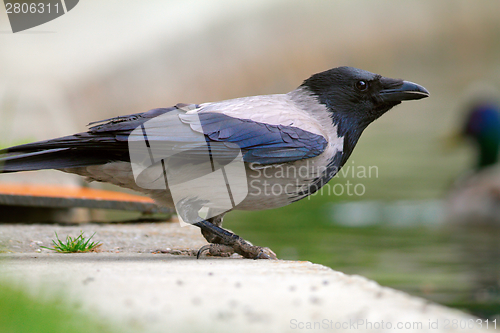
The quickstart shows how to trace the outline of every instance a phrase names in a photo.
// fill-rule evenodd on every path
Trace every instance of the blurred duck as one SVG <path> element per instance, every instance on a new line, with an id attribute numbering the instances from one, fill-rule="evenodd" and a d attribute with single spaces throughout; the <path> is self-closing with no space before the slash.
<path id="1" fill-rule="evenodd" d="M 471 139 L 477 147 L 479 153 L 478 156 L 476 168 L 479 171 L 483 169 L 497 164 L 500 144 L 500 110 L 497 104 L 492 101 L 479 101 L 474 103 L 466 119 L 463 135 Z"/>
<path id="2" fill-rule="evenodd" d="M 500 166 L 498 162 L 500 143 L 500 105 L 491 99 L 481 99 L 471 104 L 462 129 L 462 136 L 472 141 L 478 153 L 475 168 L 456 182 L 447 199 L 447 219 L 450 235 L 461 245 L 457 248 L 461 264 L 467 266 L 469 273 L 468 280 L 470 292 L 466 296 L 468 304 L 477 304 L 477 308 L 486 308 L 492 304 L 500 302 L 500 196 Z"/>
<path id="3" fill-rule="evenodd" d="M 492 98 L 475 100 L 469 108 L 460 136 L 472 141 L 477 151 L 476 167 L 457 181 L 447 199 L 447 219 L 451 224 L 494 225 L 500 227 L 500 165 L 498 164 L 500 143 L 500 107 Z"/>

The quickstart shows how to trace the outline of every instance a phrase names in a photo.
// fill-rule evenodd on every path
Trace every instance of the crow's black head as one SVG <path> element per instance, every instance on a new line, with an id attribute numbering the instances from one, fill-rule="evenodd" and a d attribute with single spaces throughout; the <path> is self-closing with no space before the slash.
<path id="1" fill-rule="evenodd" d="M 311 92 L 317 97 L 319 102 L 323 104 L 328 108 L 333 124 L 338 126 L 338 135 L 345 137 L 348 150 L 352 150 L 364 129 L 372 122 L 396 105 L 405 100 L 413 100 L 428 97 L 430 93 L 423 87 L 411 82 L 383 77 L 377 74 L 351 67 L 338 67 L 316 74 L 305 80 L 301 86 Z"/>
<path id="2" fill-rule="evenodd" d="M 317 96 L 320 102 L 326 105 L 331 112 L 332 119 L 338 121 L 344 118 L 349 118 L 353 121 L 357 122 L 359 126 L 365 127 L 393 107 L 399 104 L 404 100 L 420 99 L 429 96 L 428 90 L 416 84 L 398 79 L 394 79 L 383 77 L 377 74 L 351 67 L 338 67 L 321 73 L 315 74 L 305 81 L 302 86 L 307 88 Z"/>

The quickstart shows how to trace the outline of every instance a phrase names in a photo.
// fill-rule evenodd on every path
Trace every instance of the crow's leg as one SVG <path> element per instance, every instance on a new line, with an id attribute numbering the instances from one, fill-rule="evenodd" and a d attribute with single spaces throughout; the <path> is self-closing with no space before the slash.
<path id="1" fill-rule="evenodd" d="M 277 259 L 275 253 L 268 248 L 254 246 L 240 237 L 229 231 L 221 228 L 224 213 L 216 215 L 208 220 L 202 218 L 198 215 L 200 210 L 206 202 L 195 198 L 187 197 L 176 203 L 176 209 L 178 213 L 184 221 L 199 227 L 203 235 L 211 244 L 202 247 L 197 253 L 198 259 L 203 252 L 208 251 L 210 255 L 221 256 L 226 256 L 236 252 L 246 258 L 257 259 Z M 212 215 L 209 209 L 209 215 Z"/>
<path id="2" fill-rule="evenodd" d="M 257 259 L 277 259 L 276 255 L 271 249 L 264 247 L 254 246 L 237 235 L 221 227 L 224 213 L 206 220 L 203 220 L 194 224 L 200 228 L 203 235 L 210 244 L 206 245 L 199 249 L 197 256 L 199 258 L 202 253 L 206 251 L 213 256 L 227 256 L 236 252 L 246 258 Z"/>
<path id="3" fill-rule="evenodd" d="M 209 243 L 220 244 L 222 243 L 222 239 L 216 234 L 209 229 L 205 229 L 201 228 L 201 232 L 204 237 Z M 222 228 L 223 218 L 225 214 L 226 213 L 224 213 L 207 219 L 206 220 L 216 226 Z"/>

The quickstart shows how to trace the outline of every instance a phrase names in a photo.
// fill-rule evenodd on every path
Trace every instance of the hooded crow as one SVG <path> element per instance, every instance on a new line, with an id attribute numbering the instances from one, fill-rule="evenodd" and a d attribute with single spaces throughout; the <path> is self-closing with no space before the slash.
<path id="1" fill-rule="evenodd" d="M 338 67 L 311 76 L 296 89 L 286 94 L 255 96 L 201 104 L 178 104 L 174 107 L 154 109 L 147 112 L 118 117 L 94 123 L 86 132 L 60 138 L 12 147 L 0 151 L 0 173 L 46 169 L 55 169 L 84 176 L 89 181 L 107 182 L 147 194 L 163 206 L 174 207 L 183 219 L 201 228 L 202 233 L 210 244 L 201 248 L 197 256 L 207 250 L 212 256 L 236 252 L 247 258 L 277 258 L 270 249 L 253 245 L 221 227 L 224 213 L 233 209 L 248 210 L 270 209 L 284 206 L 313 194 L 328 182 L 346 162 L 365 128 L 386 112 L 403 101 L 420 99 L 430 96 L 426 88 L 411 82 L 389 78 L 351 67 Z M 201 177 L 208 172 L 200 172 L 200 156 L 209 156 L 209 164 L 214 175 L 218 169 L 224 180 L 223 191 L 217 191 L 214 181 Z M 231 205 L 227 207 L 217 204 L 221 192 L 230 197 Z M 203 207 L 210 208 L 207 217 L 201 219 L 199 211 Z M 185 195 L 187 182 L 197 189 Z"/>

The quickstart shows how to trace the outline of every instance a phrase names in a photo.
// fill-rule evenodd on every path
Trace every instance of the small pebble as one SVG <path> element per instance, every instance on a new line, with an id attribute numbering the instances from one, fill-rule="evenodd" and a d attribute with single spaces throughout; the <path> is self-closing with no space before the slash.
<path id="1" fill-rule="evenodd" d="M 318 305 L 322 303 L 322 300 L 320 298 L 316 297 L 315 298 L 314 296 L 310 298 L 310 302 L 313 304 Z"/>

